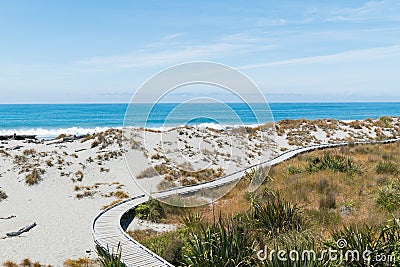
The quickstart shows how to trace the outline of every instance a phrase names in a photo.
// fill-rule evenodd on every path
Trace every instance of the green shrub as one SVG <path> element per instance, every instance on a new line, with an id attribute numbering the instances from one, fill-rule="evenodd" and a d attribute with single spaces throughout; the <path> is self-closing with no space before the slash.
<path id="1" fill-rule="evenodd" d="M 183 255 L 182 251 L 184 247 L 185 234 L 186 234 L 184 229 L 179 229 L 175 232 L 165 232 L 159 235 L 153 236 L 144 240 L 143 245 L 172 264 L 178 267 L 182 263 L 183 259 Z"/>
<path id="2" fill-rule="evenodd" d="M 287 168 L 288 173 L 291 174 L 299 174 L 303 172 L 303 169 L 299 166 L 289 165 Z"/>
<path id="3" fill-rule="evenodd" d="M 162 205 L 158 200 L 150 198 L 146 203 L 140 204 L 140 205 L 136 207 L 136 215 L 138 218 L 148 220 L 154 222 L 159 222 L 165 215 L 164 209 Z"/>
<path id="4" fill-rule="evenodd" d="M 391 127 L 392 125 L 393 118 L 386 116 L 379 118 L 379 121 L 382 122 L 385 127 Z"/>

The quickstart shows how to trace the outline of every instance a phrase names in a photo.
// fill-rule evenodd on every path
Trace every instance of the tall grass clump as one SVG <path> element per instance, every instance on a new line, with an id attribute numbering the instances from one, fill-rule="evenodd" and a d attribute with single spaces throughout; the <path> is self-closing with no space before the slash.
<path id="1" fill-rule="evenodd" d="M 332 191 L 330 191 L 326 193 L 326 195 L 321 197 L 319 203 L 319 208 L 322 209 L 332 209 L 336 208 L 336 196 L 334 192 Z"/>
<path id="2" fill-rule="evenodd" d="M 321 170 L 330 170 L 348 174 L 352 176 L 356 174 L 361 174 L 362 170 L 361 165 L 357 164 L 351 157 L 337 154 L 326 153 L 321 156 L 312 157 L 308 159 L 308 165 L 306 168 L 308 172 L 317 172 Z"/>
<path id="3" fill-rule="evenodd" d="M 400 172 L 399 171 L 397 164 L 391 161 L 381 161 L 376 165 L 375 170 L 377 174 L 387 174 L 396 175 Z"/>

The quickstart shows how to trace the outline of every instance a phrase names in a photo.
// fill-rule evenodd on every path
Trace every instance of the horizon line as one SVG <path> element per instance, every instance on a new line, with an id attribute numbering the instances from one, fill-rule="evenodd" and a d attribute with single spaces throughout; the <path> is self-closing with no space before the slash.
<path id="1" fill-rule="evenodd" d="M 104 105 L 121 104 L 128 105 L 132 103 L 127 102 L 31 102 L 23 102 L 1 103 L 0 101 L 0 105 L 92 105 L 90 104 L 97 105 Z M 359 101 L 286 101 L 288 102 L 282 101 L 256 102 L 247 102 L 249 104 L 260 104 L 264 103 L 273 104 L 305 104 L 310 103 L 308 104 L 316 103 L 314 104 L 333 103 L 400 103 L 400 101 L 367 101 L 361 100 Z M 217 104 L 214 102 L 206 102 L 192 103 L 170 102 L 161 102 L 157 104 Z M 222 102 L 228 104 L 244 104 L 245 102 Z M 150 102 L 141 102 L 135 104 L 154 104 L 156 103 Z"/>

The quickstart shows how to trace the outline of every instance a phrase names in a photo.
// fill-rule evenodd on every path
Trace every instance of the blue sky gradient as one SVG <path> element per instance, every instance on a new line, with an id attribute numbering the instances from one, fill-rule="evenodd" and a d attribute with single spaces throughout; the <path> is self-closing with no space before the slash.
<path id="1" fill-rule="evenodd" d="M 256 82 L 270 102 L 327 101 L 400 101 L 400 1 L 394 0 L 368 1 L 155 1 L 58 1 L 0 0 L 0 103 L 47 103 L 128 102 L 132 94 L 148 77 L 169 66 L 189 61 L 214 61 L 236 67 Z"/>

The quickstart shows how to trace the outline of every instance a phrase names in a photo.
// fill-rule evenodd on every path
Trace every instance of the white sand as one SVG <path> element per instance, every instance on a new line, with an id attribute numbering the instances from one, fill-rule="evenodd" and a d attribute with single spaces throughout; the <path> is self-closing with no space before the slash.
<path id="1" fill-rule="evenodd" d="M 0 202 L 0 218 L 15 215 L 10 219 L 0 219 L 0 238 L 8 232 L 14 231 L 36 221 L 37 226 L 19 237 L 0 239 L 0 257 L 1 261 L 11 260 L 18 262 L 25 258 L 60 267 L 65 259 L 97 256 L 94 252 L 90 254 L 85 251 L 94 251 L 94 245 L 91 233 L 91 224 L 94 217 L 100 212 L 102 207 L 116 199 L 114 196 L 106 197 L 111 192 L 121 190 L 132 196 L 143 193 L 132 179 L 121 153 L 115 157 L 108 160 L 104 159 L 105 154 L 122 152 L 114 132 L 106 134 L 106 140 L 111 144 L 103 149 L 99 146 L 90 149 L 93 139 L 83 143 L 79 140 L 58 144 L 50 144 L 46 142 L 42 144 L 31 144 L 20 141 L 8 141 L 0 144 L 0 151 L 5 150 L 10 156 L 0 153 L 0 189 L 7 193 L 8 198 Z M 381 131 L 388 139 L 399 134 L 399 119 L 393 122 L 394 127 L 384 129 L 366 122 L 360 129 L 351 128 L 350 122 L 339 122 L 335 129 L 329 130 L 302 124 L 301 129 L 286 129 L 280 136 L 265 130 L 258 131 L 251 135 L 237 130 L 218 132 L 207 129 L 184 128 L 174 129 L 162 134 L 158 132 L 144 132 L 138 129 L 133 131 L 137 143 L 134 149 L 126 146 L 128 159 L 133 161 L 131 171 L 135 175 L 152 164 L 157 165 L 173 166 L 190 160 L 193 170 L 208 168 L 216 170 L 221 167 L 224 173 L 235 171 L 268 158 L 287 149 L 291 149 L 302 146 L 349 140 L 368 140 L 376 138 L 376 131 Z M 45 172 L 37 185 L 29 186 L 25 184 L 25 177 L 29 172 L 20 173 L 22 165 L 35 164 Z M 153 192 L 158 190 L 157 185 L 163 178 L 159 176 L 152 178 L 143 178 L 140 182 L 145 189 Z M 21 165 L 14 163 L 15 156 L 22 155 L 25 150 L 31 148 L 36 150 L 35 157 L 27 156 L 28 162 Z M 90 186 L 94 196 L 78 199 L 75 194 L 85 192 L 85 190 L 74 191 L 75 186 Z M 74 174 L 80 170 L 84 176 L 81 182 L 71 180 L 79 178 Z M 9 150 L 18 145 L 24 146 L 17 150 Z M 297 144 L 290 144 L 290 138 L 297 140 Z M 147 159 L 158 153 L 160 158 Z M 51 160 L 54 166 L 47 166 L 47 160 Z M 38 155 L 41 151 L 48 154 Z M 75 153 L 78 149 L 86 150 Z M 144 139 L 147 145 L 142 146 Z M 79 158 L 73 157 L 74 152 Z M 98 160 L 99 155 L 104 158 Z"/>

